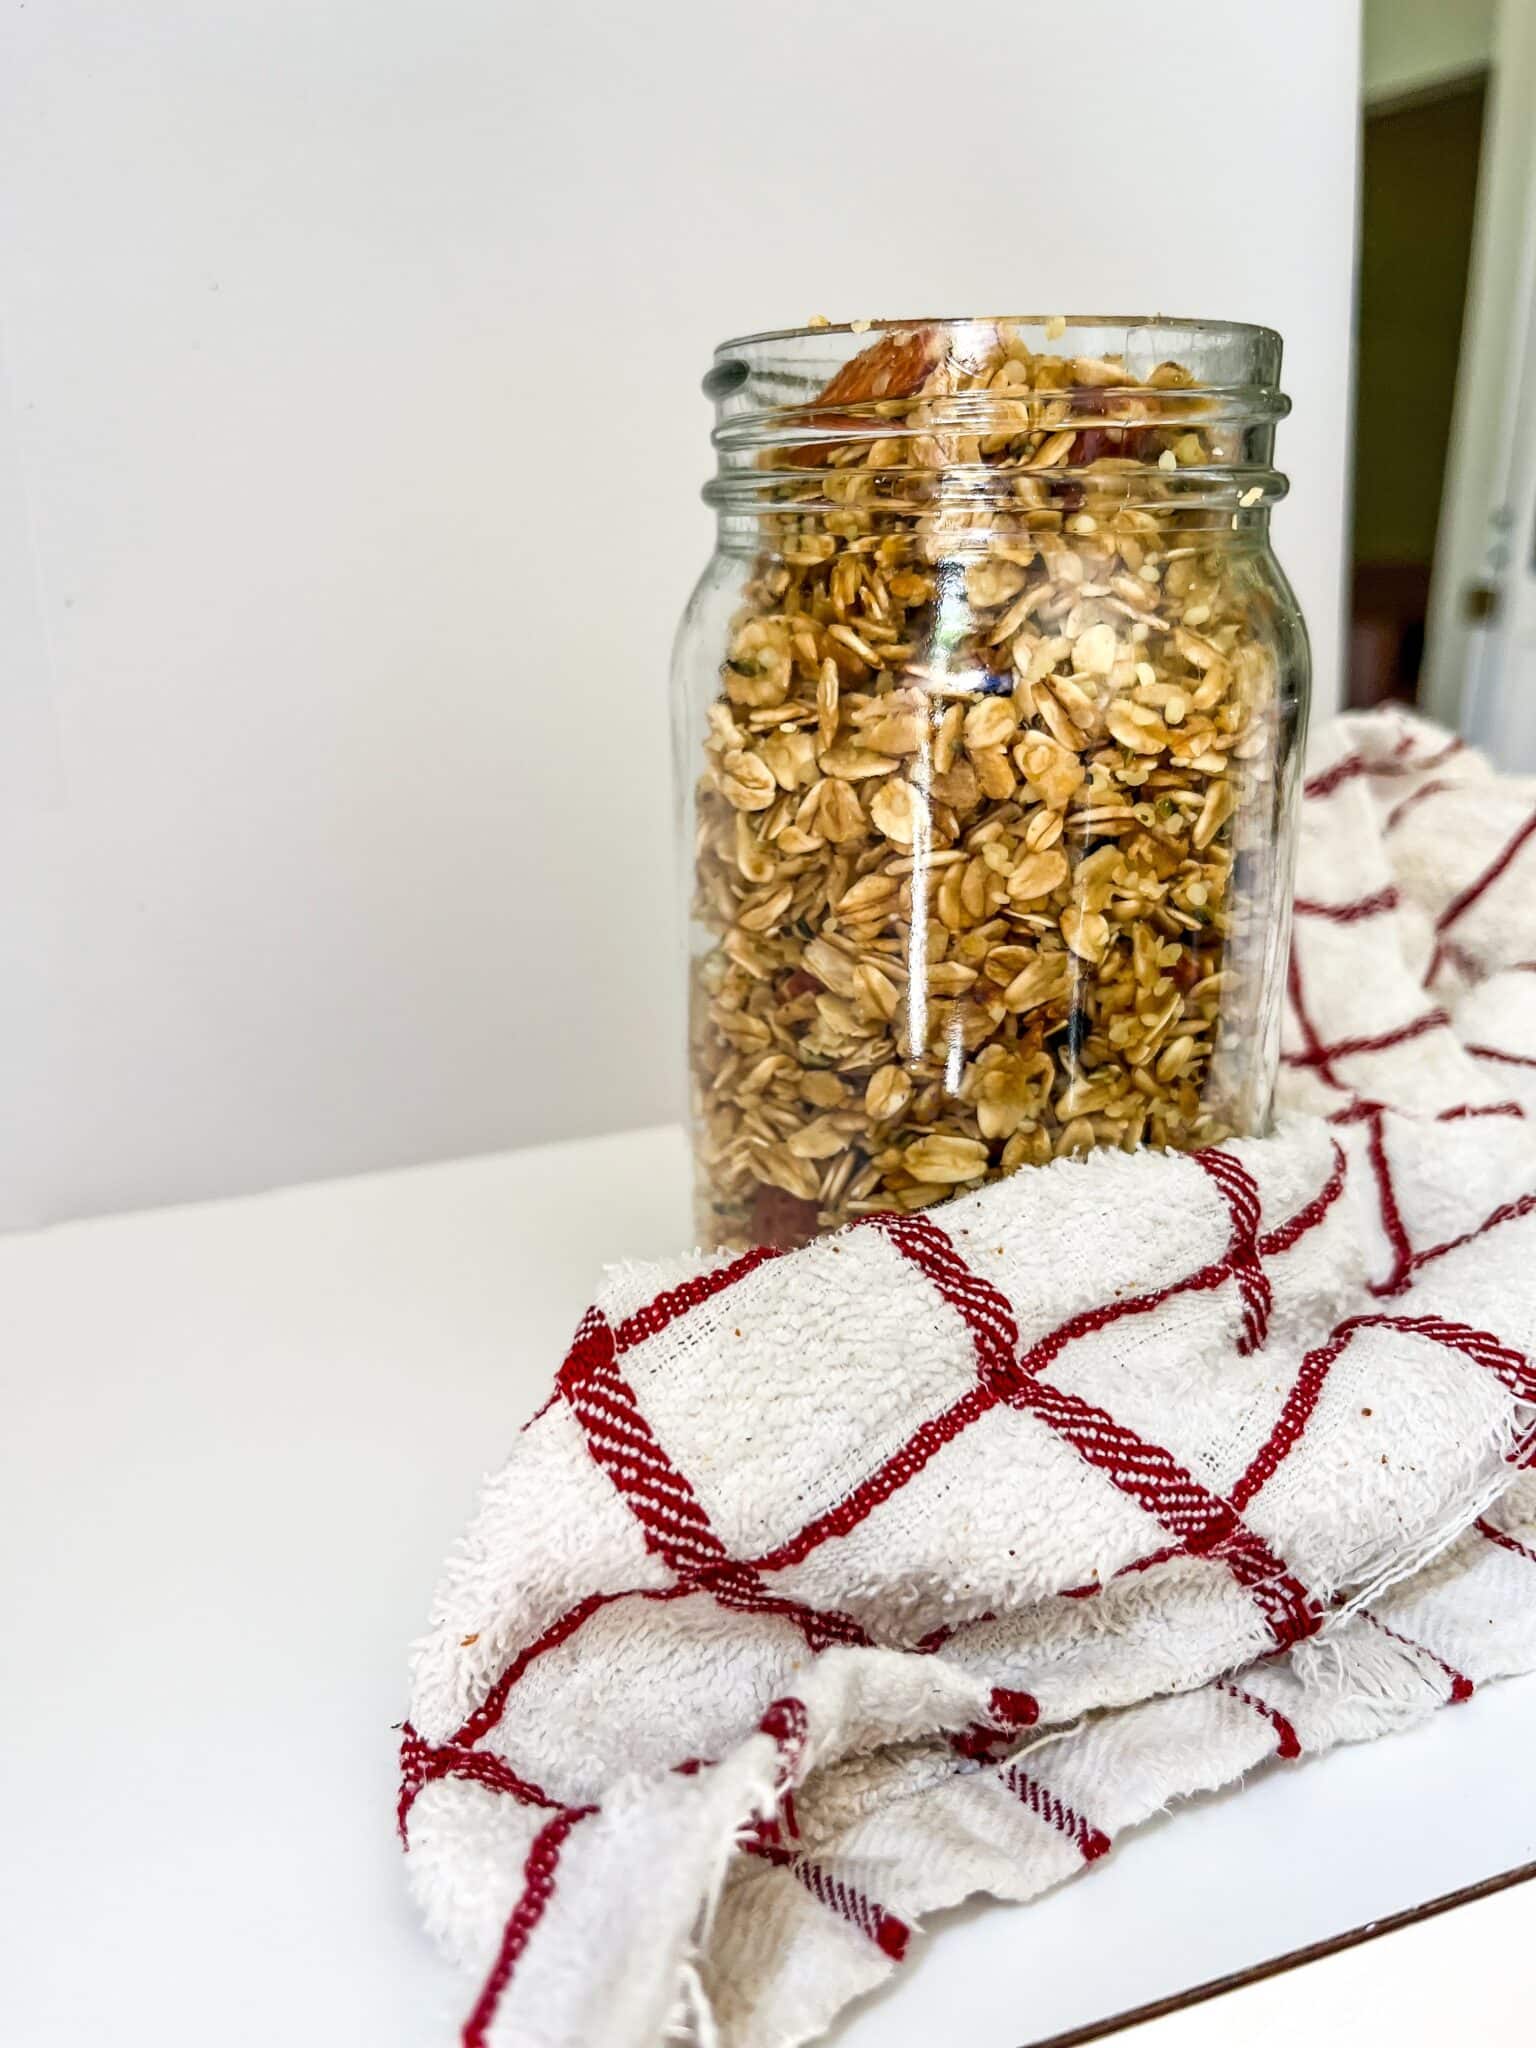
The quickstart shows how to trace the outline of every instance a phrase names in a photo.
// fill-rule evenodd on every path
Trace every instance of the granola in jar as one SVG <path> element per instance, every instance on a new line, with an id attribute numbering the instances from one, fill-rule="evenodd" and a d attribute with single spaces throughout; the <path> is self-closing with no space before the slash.
<path id="1" fill-rule="evenodd" d="M 1026 1165 L 1100 1146 L 1193 1148 L 1264 1127 L 1273 1081 L 1306 650 L 1298 613 L 1267 545 L 1268 508 L 1284 487 L 1270 465 L 1279 347 L 1267 330 L 1178 323 L 997 321 L 887 326 L 872 337 L 826 328 L 725 346 L 709 384 L 720 404 L 722 550 L 694 601 L 680 643 L 680 765 L 690 794 L 691 1044 L 700 1239 L 710 1244 L 793 1243 L 877 1209 L 916 1210 Z M 829 345 L 846 353 L 829 375 L 815 369 Z"/>

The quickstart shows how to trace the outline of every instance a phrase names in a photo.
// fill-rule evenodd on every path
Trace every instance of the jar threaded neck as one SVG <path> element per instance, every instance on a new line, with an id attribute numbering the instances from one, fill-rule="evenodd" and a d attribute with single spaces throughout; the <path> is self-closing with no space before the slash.
<path id="1" fill-rule="evenodd" d="M 1274 426 L 1290 409 L 1278 385 L 1280 342 L 1269 330 L 1219 322 L 1015 319 L 884 323 L 876 330 L 813 328 L 723 344 L 704 383 L 718 410 L 713 439 L 719 466 L 703 495 L 725 515 L 839 513 L 858 507 L 896 519 L 931 514 L 938 506 L 1047 516 L 1080 509 L 1088 491 L 1107 503 L 1165 509 L 1170 515 L 1267 508 L 1285 494 L 1286 480 L 1272 465 Z"/>

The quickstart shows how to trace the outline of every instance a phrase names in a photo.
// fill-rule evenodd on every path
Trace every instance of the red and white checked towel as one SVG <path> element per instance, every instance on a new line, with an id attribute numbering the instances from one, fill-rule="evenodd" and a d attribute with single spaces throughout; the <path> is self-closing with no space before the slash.
<path id="1" fill-rule="evenodd" d="M 899 1961 L 921 1916 L 978 1891 L 1021 1901 L 1106 1853 L 1115 1835 L 1178 1796 L 1230 1782 L 1257 1765 L 1394 1729 L 1536 1659 L 1536 1151 L 1536 784 L 1506 780 L 1423 724 L 1379 713 L 1324 732 L 1308 786 L 1285 1057 L 1288 1116 L 1276 1136 L 1192 1158 L 1106 1154 L 1030 1172 L 926 1214 L 875 1220 L 803 1250 L 613 1270 L 561 1368 L 552 1401 L 522 1433 L 447 1570 L 416 1665 L 399 1812 L 413 1884 L 432 1930 L 472 1972 L 469 2048 L 646 2048 L 672 2034 L 746 2048 L 802 2043 Z"/>

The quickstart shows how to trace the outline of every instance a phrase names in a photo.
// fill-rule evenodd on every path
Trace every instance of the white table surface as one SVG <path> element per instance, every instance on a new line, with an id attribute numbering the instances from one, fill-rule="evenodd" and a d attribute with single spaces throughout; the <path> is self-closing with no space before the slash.
<path id="1" fill-rule="evenodd" d="M 406 1899 L 391 1816 L 407 1642 L 423 1623 L 438 1562 L 470 1509 L 478 1481 L 543 1394 L 603 1258 L 672 1252 L 686 1239 L 683 1140 L 663 1129 L 0 1239 L 0 1294 L 6 1353 L 0 1451 L 4 1668 L 0 1697 L 0 2040 L 9 2048 L 176 2048 L 447 2047 L 466 2008 L 463 1988 L 424 1942 Z M 1528 1732 L 1536 1682 L 1495 1687 L 1416 1732 L 1259 1777 L 1240 1793 L 1203 1800 L 1127 1839 L 1093 1872 L 1028 1908 L 961 1908 L 836 2034 L 837 2048 L 1014 2048 L 1384 1915 L 1536 1857 L 1536 1777 Z M 1524 1887 L 1128 2036 L 1144 2048 L 1202 2048 L 1240 2022 L 1244 2042 L 1457 2042 L 1472 2024 L 1524 2039 L 1536 1980 L 1536 1885 Z"/>

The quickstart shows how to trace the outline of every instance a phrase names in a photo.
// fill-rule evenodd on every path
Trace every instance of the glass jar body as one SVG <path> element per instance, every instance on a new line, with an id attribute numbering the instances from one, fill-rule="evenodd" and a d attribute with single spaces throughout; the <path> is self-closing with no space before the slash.
<path id="1" fill-rule="evenodd" d="M 690 1059 L 699 1238 L 709 1246 L 794 1243 L 878 1209 L 918 1209 L 1021 1167 L 1100 1146 L 1193 1148 L 1267 1127 L 1275 1078 L 1308 663 L 1299 611 L 1269 547 L 1267 508 L 1237 489 L 1165 490 L 1167 442 L 1198 434 L 1187 469 L 1224 470 L 1216 425 L 1191 430 L 1188 406 L 1163 427 L 1117 428 L 1108 400 L 1080 409 L 1096 386 L 1067 385 L 1065 427 L 1022 413 L 1016 448 L 1035 459 L 1053 430 L 1074 457 L 1049 474 L 1036 459 L 976 464 L 989 438 L 913 433 L 969 392 L 884 399 L 871 427 L 820 392 L 815 460 L 754 457 L 753 504 L 723 504 L 719 548 L 692 601 L 676 647 L 675 730 L 689 942 Z"/>

